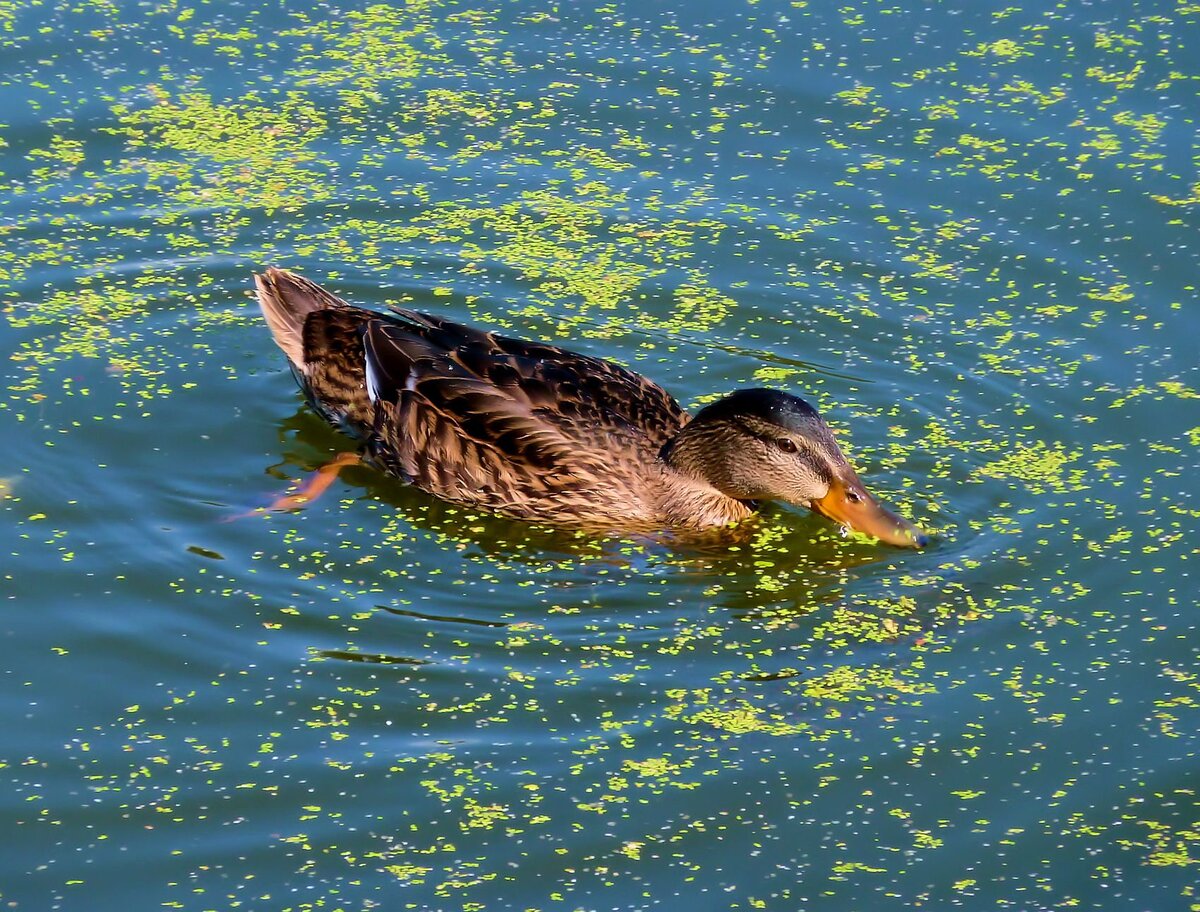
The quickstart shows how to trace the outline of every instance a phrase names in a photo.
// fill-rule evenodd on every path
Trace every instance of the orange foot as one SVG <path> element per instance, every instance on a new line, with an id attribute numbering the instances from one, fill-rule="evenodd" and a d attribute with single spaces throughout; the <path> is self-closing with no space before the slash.
<path id="1" fill-rule="evenodd" d="M 273 502 L 267 509 L 273 511 L 284 511 L 299 508 L 313 501 L 331 486 L 337 478 L 342 468 L 360 463 L 359 454 L 352 452 L 344 452 L 337 455 L 334 459 L 317 470 L 293 493 L 282 497 Z"/>
<path id="2" fill-rule="evenodd" d="M 300 485 L 295 492 L 278 498 L 268 506 L 229 517 L 227 521 L 238 519 L 270 511 L 286 511 L 300 508 L 314 501 L 334 483 L 343 468 L 361 463 L 361 457 L 355 452 L 344 452 L 339 454 L 331 461 L 321 467 Z"/>

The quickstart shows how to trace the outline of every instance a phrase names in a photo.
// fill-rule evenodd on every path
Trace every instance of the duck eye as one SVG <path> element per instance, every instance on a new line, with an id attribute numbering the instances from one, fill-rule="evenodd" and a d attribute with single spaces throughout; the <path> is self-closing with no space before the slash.
<path id="1" fill-rule="evenodd" d="M 860 503 L 862 500 L 862 496 L 855 489 L 846 489 L 846 499 L 852 503 Z"/>
<path id="2" fill-rule="evenodd" d="M 781 438 L 775 441 L 777 445 L 784 453 L 795 454 L 798 450 L 796 443 L 792 440 L 788 438 Z"/>

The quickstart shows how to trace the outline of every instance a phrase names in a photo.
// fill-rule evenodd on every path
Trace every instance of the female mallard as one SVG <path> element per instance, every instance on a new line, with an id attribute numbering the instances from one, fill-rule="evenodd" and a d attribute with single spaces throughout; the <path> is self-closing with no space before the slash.
<path id="1" fill-rule="evenodd" d="M 878 505 L 867 492 L 818 413 L 799 397 L 767 389 L 743 389 L 703 408 L 691 419 L 668 393 L 648 379 L 613 363 L 542 344 L 514 339 L 453 323 L 440 317 L 398 308 L 388 315 L 353 307 L 305 278 L 270 267 L 255 279 L 258 300 L 275 340 L 289 360 L 310 403 L 328 422 L 362 440 L 369 461 L 437 497 L 519 518 L 607 530 L 706 529 L 728 525 L 750 516 L 760 500 L 780 500 L 809 508 L 851 528 L 895 545 L 923 548 L 929 539 L 915 526 Z"/>

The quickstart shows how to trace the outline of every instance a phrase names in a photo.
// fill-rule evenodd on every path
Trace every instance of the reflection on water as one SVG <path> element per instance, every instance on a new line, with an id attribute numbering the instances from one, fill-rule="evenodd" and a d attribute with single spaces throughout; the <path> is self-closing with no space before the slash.
<path id="1" fill-rule="evenodd" d="M 1 4 L 0 337 L 6 358 L 0 408 L 0 630 L 4 659 L 0 895 L 14 909 L 557 909 L 1180 909 L 1195 903 L 1198 738 L 1194 579 L 1199 382 L 1195 322 L 1197 11 L 1185 2 L 917 7 L 699 1 L 668 6 L 429 2 L 295 8 L 246 0 L 133 4 Z M 772 386 L 802 395 L 825 413 L 873 492 L 937 536 L 923 553 L 876 547 L 798 510 L 771 506 L 738 531 L 704 538 L 587 535 L 467 513 L 360 466 L 306 510 L 217 521 L 268 503 L 348 444 L 299 404 L 246 290 L 252 268 L 293 266 L 370 308 L 396 302 L 616 359 L 658 381 L 690 409 L 738 386 Z"/>
<path id="2" fill-rule="evenodd" d="M 399 656 L 357 652 L 346 650 L 321 650 L 313 649 L 312 654 L 315 661 L 329 659 L 350 662 L 358 662 L 382 665 L 399 665 L 418 666 L 430 664 L 428 660 Z"/>
<path id="3" fill-rule="evenodd" d="M 436 622 L 474 624 L 479 626 L 501 628 L 510 626 L 504 622 L 465 617 L 436 615 L 412 610 L 407 610 L 384 605 L 377 605 L 379 609 L 399 616 L 416 618 Z"/>

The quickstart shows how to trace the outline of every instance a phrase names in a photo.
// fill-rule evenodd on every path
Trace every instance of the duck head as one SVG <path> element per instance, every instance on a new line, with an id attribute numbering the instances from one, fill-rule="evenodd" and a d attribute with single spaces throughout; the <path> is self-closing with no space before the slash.
<path id="1" fill-rule="evenodd" d="M 706 483 L 730 497 L 743 501 L 777 500 L 805 507 L 849 528 L 896 546 L 919 548 L 926 546 L 930 538 L 912 523 L 884 508 L 871 496 L 837 444 L 829 427 L 814 408 L 798 397 L 770 389 L 749 389 L 736 392 L 705 407 L 663 449 L 662 458 L 674 469 Z"/>

